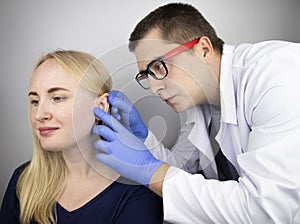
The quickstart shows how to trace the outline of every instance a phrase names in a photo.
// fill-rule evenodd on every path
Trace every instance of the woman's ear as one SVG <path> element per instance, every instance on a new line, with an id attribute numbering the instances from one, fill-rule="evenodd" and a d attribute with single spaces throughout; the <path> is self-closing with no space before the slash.
<path id="1" fill-rule="evenodd" d="M 103 94 L 98 96 L 95 103 L 95 107 L 97 107 L 101 109 L 106 112 L 109 112 L 109 106 L 108 99 L 109 93 L 103 93 Z"/>

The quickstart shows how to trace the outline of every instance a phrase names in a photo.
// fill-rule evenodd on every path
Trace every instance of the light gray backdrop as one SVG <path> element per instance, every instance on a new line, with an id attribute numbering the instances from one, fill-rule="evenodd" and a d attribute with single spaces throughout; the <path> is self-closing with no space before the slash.
<path id="1" fill-rule="evenodd" d="M 27 107 L 28 99 L 27 95 L 29 78 L 33 65 L 42 53 L 60 48 L 67 49 L 83 50 L 101 58 L 106 64 L 113 76 L 114 87 L 125 91 L 141 111 L 143 118 L 165 144 L 171 147 L 176 137 L 176 132 L 180 126 L 179 117 L 157 98 L 153 96 L 148 96 L 137 84 L 132 81 L 137 70 L 134 61 L 133 55 L 127 51 L 127 42 L 129 35 L 136 23 L 152 10 L 158 6 L 171 1 L 165 0 L 154 0 L 150 1 L 134 0 L 121 1 L 113 0 L 108 1 L 96 0 L 81 1 L 77 0 L 55 0 L 51 1 L 29 0 L 24 1 L 10 0 L 5 0 L 0 2 L 0 72 L 1 76 L 0 98 L 1 102 L 0 111 L 0 145 L 0 203 L 9 179 L 14 169 L 22 163 L 30 159 L 32 154 L 30 129 L 28 123 Z M 300 0 L 229 0 L 225 1 L 219 0 L 183 0 L 196 6 L 216 29 L 218 34 L 228 43 L 253 42 L 270 39 L 281 39 L 300 42 Z"/>

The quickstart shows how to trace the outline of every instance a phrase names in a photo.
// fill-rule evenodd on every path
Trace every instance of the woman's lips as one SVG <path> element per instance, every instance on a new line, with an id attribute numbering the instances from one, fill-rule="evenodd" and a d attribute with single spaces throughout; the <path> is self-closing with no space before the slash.
<path id="1" fill-rule="evenodd" d="M 59 129 L 56 127 L 42 127 L 38 129 L 40 134 L 40 135 L 44 137 L 49 135 L 56 131 L 57 130 Z"/>

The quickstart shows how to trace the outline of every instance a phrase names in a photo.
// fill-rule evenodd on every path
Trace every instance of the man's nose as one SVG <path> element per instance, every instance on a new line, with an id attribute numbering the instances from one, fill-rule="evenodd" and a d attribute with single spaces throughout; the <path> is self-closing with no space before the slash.
<path id="1" fill-rule="evenodd" d="M 165 88 L 164 85 L 164 81 L 162 80 L 158 80 L 149 75 L 148 77 L 149 83 L 150 89 L 149 87 L 150 93 L 158 95 L 158 92 Z"/>

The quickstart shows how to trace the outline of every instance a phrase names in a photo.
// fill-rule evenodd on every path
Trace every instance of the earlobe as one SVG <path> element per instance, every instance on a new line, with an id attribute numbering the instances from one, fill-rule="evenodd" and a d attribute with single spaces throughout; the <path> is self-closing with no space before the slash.
<path id="1" fill-rule="evenodd" d="M 97 107 L 101 109 L 106 112 L 110 111 L 109 110 L 109 106 L 108 99 L 109 93 L 103 93 L 103 94 L 98 96 L 95 103 L 95 107 Z"/>

